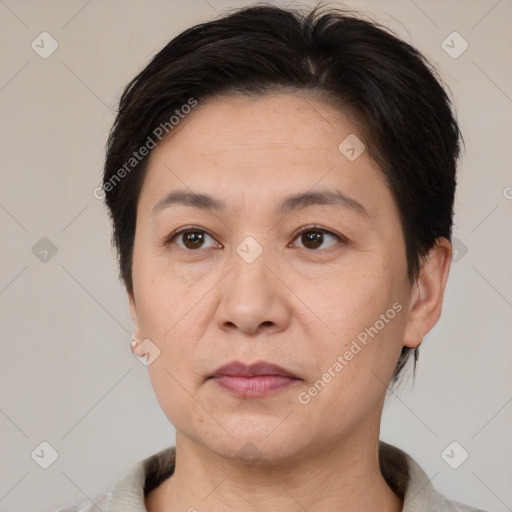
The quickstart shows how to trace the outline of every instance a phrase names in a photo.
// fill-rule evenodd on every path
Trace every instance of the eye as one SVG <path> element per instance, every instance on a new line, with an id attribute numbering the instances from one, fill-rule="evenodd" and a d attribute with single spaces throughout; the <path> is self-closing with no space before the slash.
<path id="1" fill-rule="evenodd" d="M 315 250 L 322 246 L 329 238 L 335 241 L 322 248 L 326 248 L 330 247 L 338 242 L 344 242 L 345 240 L 339 235 L 333 233 L 325 228 L 318 226 L 306 226 L 301 229 L 295 238 L 300 240 L 303 244 L 303 248 Z"/>
<path id="2" fill-rule="evenodd" d="M 167 245 L 171 245 L 175 240 L 179 248 L 192 251 L 203 248 L 216 247 L 223 247 L 202 229 L 197 227 L 188 227 L 175 232 L 168 237 L 164 243 Z M 207 238 L 214 242 L 209 245 L 205 245 Z"/>
<path id="3" fill-rule="evenodd" d="M 202 228 L 191 226 L 175 232 L 168 236 L 163 242 L 165 246 L 175 243 L 183 250 L 192 251 L 214 247 L 219 248 L 223 247 Z M 321 226 L 309 225 L 302 228 L 299 232 L 295 234 L 294 240 L 299 239 L 305 249 L 316 250 L 321 247 L 325 249 L 334 245 L 338 242 L 346 242 L 346 239 Z M 209 245 L 205 244 L 209 238 L 211 241 Z M 332 243 L 325 244 L 330 239 Z"/>

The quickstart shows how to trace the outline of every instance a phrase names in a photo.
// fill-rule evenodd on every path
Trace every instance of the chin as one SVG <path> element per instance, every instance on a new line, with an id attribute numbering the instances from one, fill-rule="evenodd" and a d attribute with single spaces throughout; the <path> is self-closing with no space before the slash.
<path id="1" fill-rule="evenodd" d="M 272 421 L 248 417 L 244 419 L 238 418 L 228 422 L 221 422 L 226 430 L 219 427 L 213 432 L 196 432 L 188 437 L 195 443 L 200 445 L 221 457 L 232 460 L 237 459 L 249 466 L 260 465 L 277 465 L 296 458 L 302 453 L 307 451 L 307 446 L 303 446 L 299 441 L 305 441 L 303 431 L 301 437 L 294 431 L 290 430 L 290 426 L 284 426 L 274 419 Z"/>

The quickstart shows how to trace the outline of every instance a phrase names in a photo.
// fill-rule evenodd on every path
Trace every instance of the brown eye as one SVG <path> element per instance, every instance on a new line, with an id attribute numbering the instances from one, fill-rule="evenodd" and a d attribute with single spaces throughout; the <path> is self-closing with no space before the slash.
<path id="1" fill-rule="evenodd" d="M 301 235 L 301 240 L 306 248 L 311 249 L 315 249 L 322 245 L 324 236 L 323 233 L 317 232 L 308 232 Z"/>
<path id="2" fill-rule="evenodd" d="M 164 242 L 167 247 L 175 244 L 182 249 L 191 251 L 213 247 L 223 247 L 203 230 L 189 227 L 190 228 L 183 229 L 173 234 Z"/>
<path id="3" fill-rule="evenodd" d="M 305 229 L 300 233 L 299 233 L 297 238 L 305 249 L 315 250 L 319 248 L 327 248 L 342 240 L 339 236 L 329 231 L 322 228 L 314 228 L 316 229 L 308 228 L 310 229 Z M 326 246 L 322 247 L 329 239 L 329 238 L 334 241 Z"/>
<path id="4" fill-rule="evenodd" d="M 182 233 L 181 237 L 184 245 L 189 249 L 196 249 L 201 247 L 204 242 L 204 232 L 195 231 L 191 232 Z"/>

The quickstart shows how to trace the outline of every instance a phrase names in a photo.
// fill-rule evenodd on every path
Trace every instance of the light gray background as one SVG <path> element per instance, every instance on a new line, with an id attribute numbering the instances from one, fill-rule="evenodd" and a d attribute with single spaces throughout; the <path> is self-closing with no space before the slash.
<path id="1" fill-rule="evenodd" d="M 137 461 L 174 442 L 174 431 L 156 401 L 144 367 L 129 351 L 131 327 L 124 290 L 118 281 L 107 214 L 92 192 L 100 181 L 105 141 L 122 88 L 168 40 L 190 25 L 213 18 L 224 9 L 251 3 L 219 0 L 159 1 L 0 1 L 0 69 L 1 156 L 0 223 L 2 234 L 0 277 L 1 346 L 0 415 L 0 511 L 49 511 L 92 497 L 112 484 Z M 442 319 L 423 342 L 415 385 L 410 378 L 385 406 L 381 438 L 408 451 L 431 477 L 434 485 L 449 497 L 491 511 L 512 510 L 511 364 L 512 294 L 512 181 L 511 166 L 512 72 L 512 2 L 508 0 L 443 1 L 399 0 L 386 2 L 349 0 L 348 5 L 371 15 L 424 52 L 440 70 L 453 95 L 467 148 L 459 169 L 455 224 L 459 253 L 450 273 Z M 470 457 L 456 470 L 448 466 L 440 454 L 454 440 L 468 451 Z M 30 455 L 45 440 L 60 454 L 48 469 L 41 469 Z M 30 46 L 46 30 L 60 45 L 48 59 L 41 58 Z M 440 45 L 455 30 L 470 44 L 467 50 L 455 60 Z M 42 237 L 48 237 L 59 251 L 44 263 L 31 250 Z"/>

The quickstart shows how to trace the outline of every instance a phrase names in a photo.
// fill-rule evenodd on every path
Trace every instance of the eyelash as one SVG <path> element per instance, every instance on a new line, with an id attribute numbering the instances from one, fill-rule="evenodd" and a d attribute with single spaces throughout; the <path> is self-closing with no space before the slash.
<path id="1" fill-rule="evenodd" d="M 333 236 L 339 242 L 344 243 L 348 242 L 347 238 L 332 231 L 320 225 L 306 225 L 299 229 L 293 236 L 294 241 L 304 233 L 309 232 L 320 233 Z M 176 238 L 185 233 L 192 232 L 199 232 L 208 235 L 213 239 L 215 238 L 204 229 L 198 226 L 188 226 L 172 233 L 164 238 L 162 245 L 167 246 L 171 245 Z M 179 248 L 189 252 L 197 252 L 201 249 L 195 250 L 185 249 Z M 307 251 L 317 252 L 320 250 L 314 249 L 306 249 Z"/>

